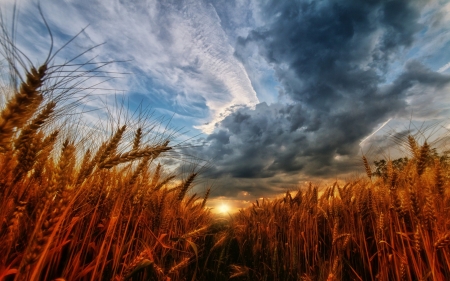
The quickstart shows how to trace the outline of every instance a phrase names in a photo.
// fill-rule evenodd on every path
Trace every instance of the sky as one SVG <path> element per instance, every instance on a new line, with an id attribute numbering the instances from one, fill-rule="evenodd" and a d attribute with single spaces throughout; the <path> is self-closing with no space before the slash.
<path id="1" fill-rule="evenodd" d="M 449 130 L 450 101 L 450 2 L 442 0 L 223 0 L 150 1 L 140 0 L 72 0 L 57 1 L 41 0 L 42 10 L 54 36 L 56 49 L 85 28 L 76 39 L 59 53 L 55 60 L 65 61 L 98 44 L 105 43 L 82 55 L 78 59 L 116 62 L 105 67 L 115 79 L 103 81 L 102 88 L 91 93 L 108 100 L 119 94 L 127 98 L 130 112 L 142 105 L 151 107 L 158 116 L 169 116 L 171 128 L 181 128 L 186 141 L 179 153 L 208 161 L 207 168 L 202 170 L 203 178 L 214 186 L 212 198 L 240 202 L 262 197 L 271 197 L 297 188 L 306 182 L 345 179 L 364 172 L 360 155 L 367 154 L 372 161 L 388 156 L 395 140 L 421 129 L 431 135 L 439 128 L 445 133 Z M 50 44 L 48 33 L 37 10 L 37 1 L 17 0 L 17 44 L 36 65 L 47 55 Z M 14 0 L 0 0 L 0 7 L 6 19 L 12 14 Z M 91 108 L 102 107 L 94 98 L 85 103 Z"/>

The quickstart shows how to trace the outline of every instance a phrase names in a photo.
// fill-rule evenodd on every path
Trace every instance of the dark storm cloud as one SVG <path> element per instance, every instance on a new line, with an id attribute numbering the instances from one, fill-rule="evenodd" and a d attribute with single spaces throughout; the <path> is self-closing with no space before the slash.
<path id="1" fill-rule="evenodd" d="M 415 85 L 420 84 L 420 85 L 433 87 L 437 89 L 441 89 L 446 86 L 449 82 L 449 75 L 442 75 L 441 73 L 435 72 L 426 67 L 418 61 L 411 61 L 406 64 L 405 71 L 393 82 L 388 91 L 385 95 L 390 96 L 400 95 L 404 95 L 406 91 L 413 87 Z"/>
<path id="2" fill-rule="evenodd" d="M 320 110 L 325 110 L 345 103 L 347 99 L 370 97 L 376 94 L 377 84 L 384 79 L 383 74 L 388 62 L 400 47 L 409 47 L 413 40 L 413 35 L 421 28 L 418 23 L 419 13 L 418 8 L 412 5 L 413 1 L 314 1 L 310 3 L 295 1 L 278 1 L 263 8 L 263 16 L 274 23 L 252 32 L 247 38 L 242 38 L 238 41 L 237 54 L 239 56 L 241 48 L 245 48 L 248 42 L 258 42 L 260 53 L 269 62 L 274 64 L 279 79 L 287 93 L 296 101 L 301 102 Z"/>
<path id="3" fill-rule="evenodd" d="M 410 90 L 418 84 L 438 89 L 448 84 L 450 80 L 449 76 L 432 71 L 417 61 L 398 62 L 405 65 L 401 74 L 393 80 L 387 74 L 396 57 L 414 44 L 414 36 L 424 27 L 419 24 L 420 13 L 426 1 L 397 0 L 387 1 L 355 1 L 270 1 L 261 6 L 261 16 L 268 24 L 250 32 L 246 38 L 239 38 L 236 47 L 236 55 L 246 67 L 249 63 L 246 59 L 249 49 L 258 46 L 258 52 L 274 69 L 283 91 L 294 102 L 290 105 L 268 104 L 262 103 L 253 108 L 241 108 L 216 125 L 216 131 L 207 138 L 208 146 L 203 147 L 202 154 L 214 159 L 216 167 L 209 172 L 214 178 L 226 175 L 236 178 L 279 178 L 282 173 L 290 175 L 301 172 L 305 175 L 327 177 L 353 171 L 359 164 L 359 142 L 373 130 L 375 126 L 391 118 L 408 114 L 408 104 L 405 99 L 413 94 Z"/>
<path id="4" fill-rule="evenodd" d="M 227 117 L 221 122 L 220 127 L 216 132 L 208 136 L 207 140 L 208 146 L 201 147 L 203 155 L 208 155 L 214 165 L 209 172 L 209 176 L 218 177 L 224 174 L 228 174 L 235 178 L 265 178 L 274 177 L 281 172 L 291 173 L 302 170 L 311 175 L 321 175 L 348 171 L 351 166 L 331 167 L 333 157 L 337 154 L 345 155 L 354 152 L 351 146 L 346 146 L 344 142 L 348 137 L 345 133 L 334 127 L 343 126 L 349 120 L 344 117 L 338 116 L 333 120 L 323 120 L 319 130 L 309 131 L 307 125 L 314 121 L 311 117 L 310 112 L 299 104 L 286 106 L 276 104 L 268 106 L 265 102 L 257 105 L 254 109 L 242 108 Z"/>

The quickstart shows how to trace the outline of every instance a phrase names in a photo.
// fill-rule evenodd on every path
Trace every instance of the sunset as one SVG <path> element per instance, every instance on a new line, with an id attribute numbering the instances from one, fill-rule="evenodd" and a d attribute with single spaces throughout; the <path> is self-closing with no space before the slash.
<path id="1" fill-rule="evenodd" d="M 450 30 L 450 3 L 445 0 L 172 0 L 97 0 L 93 1 L 1 0 L 0 5 L 0 270 L 0 280 L 440 280 L 450 280 Z"/>

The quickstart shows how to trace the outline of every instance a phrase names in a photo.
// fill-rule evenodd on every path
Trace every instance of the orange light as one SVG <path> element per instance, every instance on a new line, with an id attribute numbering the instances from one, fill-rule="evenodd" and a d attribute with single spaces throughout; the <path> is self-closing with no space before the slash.
<path id="1" fill-rule="evenodd" d="M 225 214 L 229 212 L 230 208 L 229 206 L 223 203 L 218 207 L 218 211 L 221 213 Z"/>

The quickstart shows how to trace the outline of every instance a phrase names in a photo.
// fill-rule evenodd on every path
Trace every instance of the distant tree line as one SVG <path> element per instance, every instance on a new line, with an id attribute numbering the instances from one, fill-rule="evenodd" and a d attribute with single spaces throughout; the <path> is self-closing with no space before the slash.
<path id="1" fill-rule="evenodd" d="M 450 167 L 450 150 L 446 150 L 440 154 L 438 153 L 436 148 L 433 148 L 428 151 L 426 158 L 426 167 L 434 164 L 437 159 L 443 167 Z M 389 160 L 382 159 L 374 162 L 375 170 L 371 175 L 382 178 L 387 181 L 388 177 L 388 166 Z M 398 158 L 392 161 L 392 169 L 397 172 L 403 171 L 406 166 L 410 161 L 414 160 L 407 157 Z"/>

